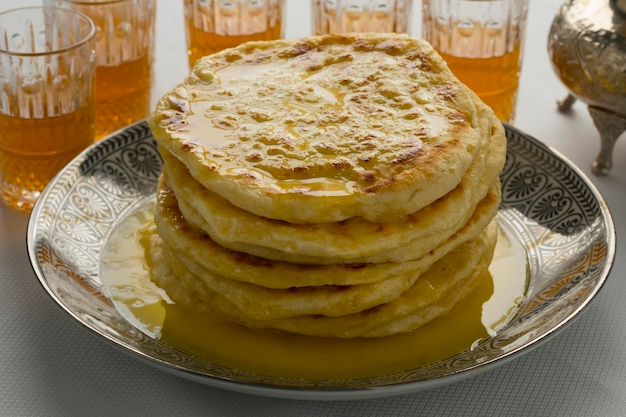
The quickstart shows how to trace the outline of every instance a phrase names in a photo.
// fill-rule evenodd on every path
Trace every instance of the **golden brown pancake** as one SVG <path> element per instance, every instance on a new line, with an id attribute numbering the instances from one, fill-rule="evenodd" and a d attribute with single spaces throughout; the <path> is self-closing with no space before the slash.
<path id="1" fill-rule="evenodd" d="M 302 39 L 249 43 L 200 59 L 187 79 L 162 98 L 148 121 L 160 146 L 177 157 L 201 185 L 240 208 L 258 216 L 295 223 L 331 223 L 358 216 L 372 222 L 387 222 L 418 211 L 454 189 L 471 165 L 481 146 L 480 123 L 473 96 L 452 74 L 445 63 L 426 41 L 398 34 L 348 34 L 311 37 Z"/>
<path id="2" fill-rule="evenodd" d="M 164 239 L 164 251 L 180 263 L 179 269 L 184 270 L 212 291 L 222 294 L 227 300 L 237 305 L 251 317 L 258 319 L 273 319 L 308 314 L 320 314 L 331 316 L 351 314 L 393 300 L 413 285 L 420 275 L 434 263 L 464 242 L 477 236 L 484 227 L 479 217 L 450 239 L 421 258 L 408 262 L 379 264 L 319 266 L 279 262 L 238 254 L 214 244 L 209 237 L 191 229 L 177 210 L 175 197 L 161 181 L 155 218 L 158 230 Z M 496 207 L 499 199 L 493 196 L 487 204 Z M 246 261 L 254 266 L 241 273 Z M 489 222 L 493 216 L 482 216 Z M 367 278 L 368 282 L 358 282 L 363 277 Z"/>
<path id="3" fill-rule="evenodd" d="M 505 163 L 506 140 L 502 124 L 478 97 L 454 77 L 438 54 L 425 41 L 398 34 L 345 34 L 243 44 L 199 60 L 187 78 L 160 100 L 149 122 L 164 161 L 163 174 L 158 184 L 154 234 L 146 251 L 153 279 L 174 301 L 249 327 L 323 337 L 379 337 L 413 330 L 450 310 L 487 276 L 497 237 L 496 215 L 501 199 L 499 174 Z"/>
<path id="4" fill-rule="evenodd" d="M 241 305 L 206 285 L 187 269 L 174 257 L 169 256 L 159 237 L 155 235 L 148 251 L 149 261 L 159 267 L 153 271 L 153 279 L 168 292 L 174 301 L 186 303 L 195 308 L 212 312 L 218 316 L 250 327 L 278 330 L 312 336 L 335 337 L 341 338 L 352 337 L 378 337 L 412 330 L 445 313 L 477 287 L 480 280 L 487 272 L 493 253 L 497 237 L 497 225 L 494 220 L 477 238 L 466 242 L 437 262 L 421 275 L 409 289 L 392 301 L 355 313 L 335 317 L 315 314 L 299 315 L 284 318 L 261 320 L 249 316 L 249 306 Z M 169 286 L 174 287 L 170 293 Z"/>
<path id="5" fill-rule="evenodd" d="M 326 285 L 361 285 L 376 282 L 392 276 L 405 274 L 413 270 L 422 269 L 425 256 L 437 259 L 455 248 L 462 243 L 479 235 L 484 227 L 489 223 L 497 211 L 500 200 L 500 191 L 499 182 L 493 186 L 486 198 L 480 203 L 471 219 L 456 233 L 437 247 L 430 247 L 423 255 L 412 260 L 399 262 L 347 264 L 303 264 L 277 261 L 227 249 L 219 245 L 204 233 L 190 225 L 180 211 L 176 198 L 162 178 L 159 183 L 155 220 L 158 232 L 172 252 L 180 257 L 186 257 L 197 265 L 198 270 L 205 269 L 212 274 L 243 282 L 279 289 Z M 412 246 L 421 247 L 421 241 L 408 244 L 405 250 L 409 251 Z"/>
<path id="6" fill-rule="evenodd" d="M 487 144 L 455 189 L 432 204 L 416 212 L 388 223 L 373 223 L 359 217 L 333 223 L 309 224 L 296 224 L 260 217 L 239 208 L 204 187 L 191 176 L 183 164 L 170 153 L 163 149 L 164 169 L 168 184 L 177 197 L 181 211 L 187 220 L 220 244 L 228 248 L 278 260 L 302 263 L 345 263 L 398 261 L 422 256 L 424 251 L 440 244 L 460 229 L 473 214 L 478 204 L 485 196 L 496 180 L 504 164 L 506 143 L 504 133 L 500 123 L 489 120 L 487 135 L 493 130 L 493 134 L 485 140 Z M 408 255 L 402 250 L 408 242 L 419 240 L 423 250 Z M 398 252 L 405 253 L 398 257 Z"/>

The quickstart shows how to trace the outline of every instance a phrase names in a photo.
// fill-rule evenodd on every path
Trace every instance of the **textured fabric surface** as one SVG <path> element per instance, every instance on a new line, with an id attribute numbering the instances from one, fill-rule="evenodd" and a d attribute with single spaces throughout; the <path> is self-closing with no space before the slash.
<path id="1" fill-rule="evenodd" d="M 545 47 L 549 26 L 562 0 L 530 0 L 529 33 L 515 126 L 548 143 L 575 163 L 591 178 L 605 198 L 614 218 L 618 238 L 617 255 L 609 280 L 594 302 L 567 328 L 530 352 L 497 368 L 451 385 L 403 396 L 361 401 L 320 402 L 273 399 L 235 393 L 212 388 L 168 374 L 122 352 L 78 326 L 48 297 L 31 270 L 26 251 L 25 238 L 27 217 L 0 206 L 0 416 L 108 417 L 113 416 L 243 416 L 272 417 L 293 416 L 306 417 L 339 416 L 351 417 L 432 416 L 616 417 L 626 415 L 626 280 L 626 242 L 620 238 L 626 235 L 626 137 L 616 144 L 613 172 L 606 178 L 591 177 L 589 165 L 599 148 L 598 135 L 585 107 L 578 102 L 570 114 L 557 113 L 555 100 L 566 92 L 551 70 Z M 170 87 L 185 74 L 184 35 L 182 29 L 182 2 L 160 0 L 159 15 L 156 89 L 161 92 Z M 308 21 L 297 14 L 308 12 L 308 1 L 288 0 L 290 21 L 301 21 L 301 25 L 289 23 L 287 35 L 309 34 Z M 0 0 L 0 11 L 12 7 L 12 0 Z M 420 9 L 420 2 L 416 0 L 414 8 Z"/>

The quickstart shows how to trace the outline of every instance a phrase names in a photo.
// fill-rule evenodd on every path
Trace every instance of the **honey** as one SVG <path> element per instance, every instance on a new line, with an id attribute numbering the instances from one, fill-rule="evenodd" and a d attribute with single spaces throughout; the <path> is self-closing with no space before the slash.
<path id="1" fill-rule="evenodd" d="M 102 278 L 109 296 L 120 313 L 140 330 L 170 346 L 215 364 L 245 371 L 280 377 L 320 379 L 372 377 L 414 368 L 438 361 L 472 348 L 477 342 L 495 334 L 514 312 L 524 296 L 527 284 L 527 268 L 524 248 L 501 229 L 494 259 L 488 273 L 484 276 L 479 288 L 460 303 L 449 313 L 409 333 L 379 338 L 362 338 L 344 339 L 320 338 L 268 332 L 248 328 L 207 315 L 203 315 L 172 302 L 164 290 L 158 287 L 150 280 L 149 269 L 143 255 L 142 241 L 152 232 L 153 203 L 146 202 L 122 221 L 109 238 L 103 254 Z"/>

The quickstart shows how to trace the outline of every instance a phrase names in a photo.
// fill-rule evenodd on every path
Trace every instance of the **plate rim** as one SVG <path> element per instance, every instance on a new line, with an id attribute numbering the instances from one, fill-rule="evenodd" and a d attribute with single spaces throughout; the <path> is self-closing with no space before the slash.
<path id="1" fill-rule="evenodd" d="M 55 176 L 41 194 L 28 219 L 26 236 L 28 257 L 39 283 L 59 308 L 71 317 L 76 324 L 121 351 L 169 373 L 207 385 L 231 391 L 269 397 L 311 400 L 346 400 L 378 398 L 416 392 L 449 384 L 489 370 L 505 363 L 540 346 L 571 324 L 590 304 L 605 285 L 613 266 L 616 248 L 616 230 L 610 210 L 601 193 L 585 173 L 564 155 L 549 145 L 504 122 L 505 129 L 527 139 L 536 147 L 560 161 L 579 178 L 597 201 L 606 233 L 606 254 L 599 281 L 580 305 L 548 331 L 528 343 L 523 344 L 483 363 L 475 364 L 462 370 L 428 379 L 373 386 L 341 387 L 334 388 L 318 387 L 283 386 L 242 381 L 221 376 L 205 374 L 147 354 L 137 349 L 127 341 L 116 339 L 87 323 L 66 305 L 64 301 L 53 291 L 37 256 L 37 222 L 48 198 L 59 181 L 72 169 L 99 155 L 107 155 L 105 148 L 122 133 L 135 129 L 147 129 L 146 121 L 142 120 L 111 134 L 84 150 Z"/>

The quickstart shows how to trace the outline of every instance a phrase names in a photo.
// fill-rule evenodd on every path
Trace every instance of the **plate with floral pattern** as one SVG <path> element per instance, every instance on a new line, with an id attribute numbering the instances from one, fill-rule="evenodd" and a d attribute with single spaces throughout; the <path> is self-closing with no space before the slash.
<path id="1" fill-rule="evenodd" d="M 143 332 L 125 318 L 106 295 L 100 269 L 103 247 L 115 226 L 137 203 L 153 197 L 162 162 L 147 124 L 142 121 L 117 132 L 93 145 L 76 158 L 55 177 L 41 195 L 33 210 L 28 224 L 27 239 L 29 257 L 38 279 L 53 301 L 85 328 L 135 357 L 174 374 L 216 387 L 264 396 L 306 399 L 360 399 L 402 394 L 441 386 L 492 368 L 529 351 L 556 334 L 580 314 L 596 295 L 607 279 L 615 255 L 615 230 L 607 205 L 595 187 L 577 167 L 550 147 L 510 126 L 505 126 L 508 141 L 507 160 L 501 175 L 503 198 L 497 217 L 526 249 L 529 279 L 526 296 L 506 325 L 468 350 L 432 364 L 377 377 L 331 380 L 276 377 L 238 370 L 211 363 L 180 351 Z"/>

